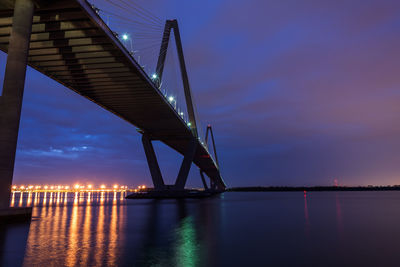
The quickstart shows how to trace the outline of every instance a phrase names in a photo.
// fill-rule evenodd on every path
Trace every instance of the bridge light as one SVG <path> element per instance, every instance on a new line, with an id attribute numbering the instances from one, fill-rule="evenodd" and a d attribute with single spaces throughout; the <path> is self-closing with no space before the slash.
<path id="1" fill-rule="evenodd" d="M 153 74 L 152 75 L 152 79 L 157 79 L 158 77 L 159 76 L 155 73 Z"/>
<path id="2" fill-rule="evenodd" d="M 170 102 L 173 102 L 174 101 L 174 97 L 171 96 L 168 98 Z"/>
<path id="3" fill-rule="evenodd" d="M 190 128 L 191 124 L 190 121 L 189 123 L 188 121 L 187 126 L 189 126 Z"/>
<path id="4" fill-rule="evenodd" d="M 129 38 L 130 37 L 126 34 L 123 34 L 122 37 L 123 40 L 128 40 Z"/>

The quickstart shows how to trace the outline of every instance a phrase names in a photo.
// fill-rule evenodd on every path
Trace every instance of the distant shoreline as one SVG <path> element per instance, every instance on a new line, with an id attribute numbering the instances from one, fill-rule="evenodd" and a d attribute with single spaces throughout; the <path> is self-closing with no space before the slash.
<path id="1" fill-rule="evenodd" d="M 354 186 L 356 187 L 350 186 L 323 186 L 303 187 L 299 187 L 277 186 L 265 187 L 261 186 L 247 187 L 233 187 L 226 190 L 228 192 L 273 192 L 296 191 L 396 191 L 400 190 L 400 185 L 396 185 L 394 186 Z"/>

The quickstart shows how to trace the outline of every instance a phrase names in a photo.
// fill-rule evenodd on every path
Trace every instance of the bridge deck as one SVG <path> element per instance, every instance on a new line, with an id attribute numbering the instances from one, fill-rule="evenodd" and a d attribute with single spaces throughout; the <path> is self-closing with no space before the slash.
<path id="1" fill-rule="evenodd" d="M 149 134 L 154 138 L 161 141 L 178 152 L 184 154 L 192 134 L 185 122 L 155 86 L 151 80 L 108 27 L 85 0 L 59 0 L 57 1 L 45 1 L 36 8 L 34 15 L 30 45 L 28 63 L 33 68 L 90 100 Z M 0 50 L 7 52 L 12 25 L 13 7 L 11 0 L 0 1 Z M 194 163 L 219 185 L 225 187 L 217 166 L 207 150 L 199 143 L 195 156 Z"/>

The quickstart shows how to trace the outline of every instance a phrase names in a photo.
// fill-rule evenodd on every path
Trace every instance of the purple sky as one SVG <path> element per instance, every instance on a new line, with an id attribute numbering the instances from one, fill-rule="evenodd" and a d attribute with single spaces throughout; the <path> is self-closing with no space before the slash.
<path id="1" fill-rule="evenodd" d="M 223 177 L 229 186 L 260 185 L 332 185 L 335 178 L 344 185 L 400 184 L 400 28 L 400 1 L 375 0 L 343 1 L 281 1 L 229 0 L 185 1 L 177 0 L 167 3 L 153 0 L 138 2 L 162 18 L 178 18 L 191 85 L 201 118 L 213 125 Z M 31 183 L 118 182 L 133 185 L 152 184 L 140 138 L 134 127 L 30 68 L 27 74 L 14 183 Z M 163 145 L 156 145 L 159 159 L 166 180 L 171 183 L 177 174 L 181 158 Z M 200 177 L 195 166 L 189 178 L 189 185 L 200 186 Z M 0 74 L 2 80 L 7 55 L 1 53 L 0 58 Z"/>

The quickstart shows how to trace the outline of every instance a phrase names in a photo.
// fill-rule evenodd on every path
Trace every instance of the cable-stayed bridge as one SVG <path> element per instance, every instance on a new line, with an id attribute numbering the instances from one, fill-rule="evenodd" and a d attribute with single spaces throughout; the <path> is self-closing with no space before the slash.
<path id="1" fill-rule="evenodd" d="M 155 189 L 160 190 L 183 190 L 192 163 L 198 166 L 205 187 L 223 191 L 225 184 L 219 171 L 211 128 L 207 126 L 207 136 L 204 141 L 198 134 L 199 128 L 190 88 L 178 27 L 176 20 L 166 21 L 162 36 L 159 37 L 159 53 L 153 55 L 158 61 L 154 74 L 146 73 L 145 68 L 138 63 L 133 54 L 117 34 L 110 29 L 107 24 L 99 15 L 99 10 L 84 0 L 6 0 L 0 2 L 0 49 L 8 54 L 2 94 L 0 98 L 0 200 L 0 207 L 8 207 L 8 198 L 12 180 L 26 70 L 28 65 L 137 127 L 139 132 L 143 134 L 142 139 Z M 186 104 L 184 109 L 178 109 L 172 96 L 168 96 L 162 88 L 162 77 L 164 69 L 165 57 L 170 41 L 170 35 L 173 30 Z M 164 182 L 152 144 L 152 140 L 159 140 L 184 156 L 175 184 L 167 186 Z M 215 156 L 211 155 L 207 145 L 209 132 L 213 140 Z M 210 186 L 206 183 L 203 173 L 210 178 Z"/>

